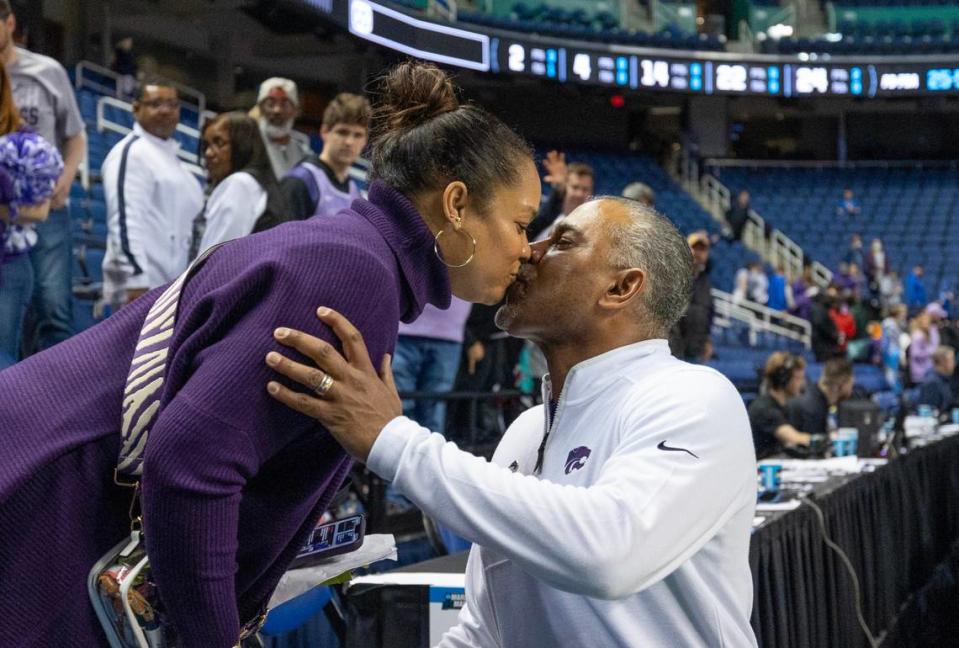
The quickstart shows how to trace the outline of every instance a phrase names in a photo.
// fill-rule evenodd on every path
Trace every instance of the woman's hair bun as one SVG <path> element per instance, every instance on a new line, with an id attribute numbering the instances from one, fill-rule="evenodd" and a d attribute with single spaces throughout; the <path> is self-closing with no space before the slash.
<path id="1" fill-rule="evenodd" d="M 448 75 L 433 64 L 414 61 L 407 61 L 395 67 L 381 79 L 373 114 L 374 130 L 381 135 L 391 132 L 401 132 L 410 130 L 438 116 L 457 110 L 460 106 L 452 81 Z"/>

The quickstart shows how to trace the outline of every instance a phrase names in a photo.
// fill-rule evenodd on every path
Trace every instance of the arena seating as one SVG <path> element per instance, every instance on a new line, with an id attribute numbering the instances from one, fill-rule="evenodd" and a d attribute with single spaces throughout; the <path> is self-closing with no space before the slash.
<path id="1" fill-rule="evenodd" d="M 529 32 L 548 36 L 589 41 L 612 42 L 643 47 L 648 47 L 710 51 L 725 51 L 725 37 L 721 35 L 686 34 L 675 28 L 669 28 L 653 33 L 624 29 L 610 23 L 611 16 L 590 20 L 577 13 L 578 18 L 569 20 L 561 13 L 562 22 L 554 20 L 557 14 L 553 12 L 545 12 L 534 19 L 515 17 L 499 17 L 477 12 L 461 12 L 458 16 L 458 21 L 504 30 Z"/>
<path id="2" fill-rule="evenodd" d="M 817 38 L 798 38 L 768 39 L 762 42 L 762 50 L 767 53 L 794 54 L 801 52 L 813 52 L 837 55 L 854 54 L 888 55 L 909 54 L 939 54 L 959 51 L 959 4 L 944 0 L 923 0 L 908 3 L 892 0 L 842 0 L 841 4 L 830 4 L 831 24 L 831 35 Z"/>
<path id="3" fill-rule="evenodd" d="M 920 36 L 900 35 L 894 36 L 890 35 L 876 36 L 870 34 L 860 35 L 844 35 L 840 39 L 820 38 L 815 39 L 801 38 L 766 39 L 762 44 L 761 48 L 764 53 L 790 55 L 805 52 L 811 52 L 838 55 L 860 54 L 867 55 L 930 54 L 953 53 L 959 51 L 959 37 L 946 35 L 933 36 L 928 34 Z"/>
<path id="4" fill-rule="evenodd" d="M 656 208 L 672 220 L 684 234 L 703 228 L 712 234 L 719 233 L 719 226 L 666 172 L 652 157 L 641 155 L 593 152 L 589 151 L 566 150 L 567 160 L 586 162 L 594 168 L 596 175 L 596 195 L 619 195 L 625 186 L 636 181 L 644 182 L 654 190 L 656 195 Z M 714 247 L 710 277 L 714 287 L 726 291 L 732 291 L 735 272 L 755 255 L 740 243 L 721 240 Z M 545 156 L 545 150 L 540 150 L 539 157 Z"/>
<path id="5" fill-rule="evenodd" d="M 813 258 L 835 269 L 847 251 L 850 234 L 860 232 L 866 245 L 875 237 L 882 239 L 887 250 L 892 268 L 904 277 L 915 263 L 922 263 L 926 269 L 925 283 L 931 299 L 938 295 L 943 279 L 955 277 L 959 272 L 959 224 L 954 217 L 959 204 L 959 185 L 955 178 L 955 169 L 943 167 L 921 168 L 896 167 L 851 169 L 821 168 L 724 168 L 713 171 L 733 192 L 746 188 L 753 196 L 752 205 L 762 217 L 796 241 Z M 836 208 L 845 186 L 851 187 L 862 207 L 862 215 L 851 219 L 836 217 Z"/>

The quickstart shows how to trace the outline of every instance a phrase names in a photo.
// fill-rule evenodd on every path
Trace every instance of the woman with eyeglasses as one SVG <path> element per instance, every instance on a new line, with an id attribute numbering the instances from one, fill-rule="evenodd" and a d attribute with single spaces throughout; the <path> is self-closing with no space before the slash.
<path id="1" fill-rule="evenodd" d="M 201 136 L 201 157 L 205 163 L 211 190 L 203 211 L 195 218 L 190 258 L 216 244 L 256 232 L 257 222 L 266 209 L 269 194 L 276 188 L 276 181 L 256 121 L 242 112 L 228 112 L 205 123 Z"/>
<path id="2" fill-rule="evenodd" d="M 138 481 L 145 543 L 165 622 L 176 629 L 180 648 L 228 648 L 253 631 L 275 587 L 351 469 L 349 455 L 318 422 L 275 401 L 263 386 L 275 376 L 262 358 L 282 348 L 272 337 L 276 327 L 289 326 L 337 344 L 336 334 L 316 319 L 316 305 L 329 306 L 349 319 L 362 334 L 374 364 L 393 352 L 399 321 L 413 322 L 428 304 L 447 309 L 453 296 L 489 305 L 499 302 L 531 253 L 525 231 L 540 205 L 541 185 L 530 147 L 501 121 L 479 107 L 460 103 L 450 78 L 435 66 L 409 61 L 386 75 L 376 99 L 370 196 L 331 216 L 288 223 L 216 247 L 185 283 L 177 302 L 166 287 L 152 291 L 89 330 L 0 374 L 0 646 L 95 646 L 106 641 L 87 594 L 86 580 L 92 566 L 130 535 L 131 491 L 114 483 Z"/>

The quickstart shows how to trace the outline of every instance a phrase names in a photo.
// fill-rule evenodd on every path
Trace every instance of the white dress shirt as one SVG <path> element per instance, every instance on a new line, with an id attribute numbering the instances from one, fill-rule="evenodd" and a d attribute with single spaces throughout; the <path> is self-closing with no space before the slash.
<path id="1" fill-rule="evenodd" d="M 388 424 L 372 448 L 367 465 L 428 514 L 474 543 L 467 566 L 466 601 L 458 624 L 441 641 L 442 648 L 484 647 L 525 648 L 531 646 L 754 647 L 757 643 L 750 625 L 753 589 L 747 554 L 756 499 L 756 463 L 748 419 L 741 397 L 726 378 L 710 368 L 686 363 L 671 357 L 666 340 L 650 340 L 611 351 L 576 365 L 569 373 L 547 438 L 541 474 L 534 474 L 538 449 L 548 428 L 547 413 L 542 405 L 526 412 L 509 427 L 491 462 L 473 456 L 402 416 Z"/>

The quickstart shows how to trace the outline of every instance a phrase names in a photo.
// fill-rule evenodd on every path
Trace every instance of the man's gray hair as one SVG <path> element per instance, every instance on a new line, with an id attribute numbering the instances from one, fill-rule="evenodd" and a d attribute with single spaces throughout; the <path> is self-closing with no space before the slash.
<path id="1" fill-rule="evenodd" d="M 636 268 L 644 271 L 647 284 L 638 311 L 645 324 L 653 329 L 651 333 L 660 336 L 666 336 L 671 328 L 684 314 L 689 304 L 693 278 L 693 258 L 685 238 L 669 220 L 651 208 L 637 201 L 615 196 L 600 196 L 597 200 L 612 200 L 624 206 L 629 216 L 629 222 L 625 225 L 610 225 L 608 232 L 610 239 L 610 264 L 617 268 Z"/>

